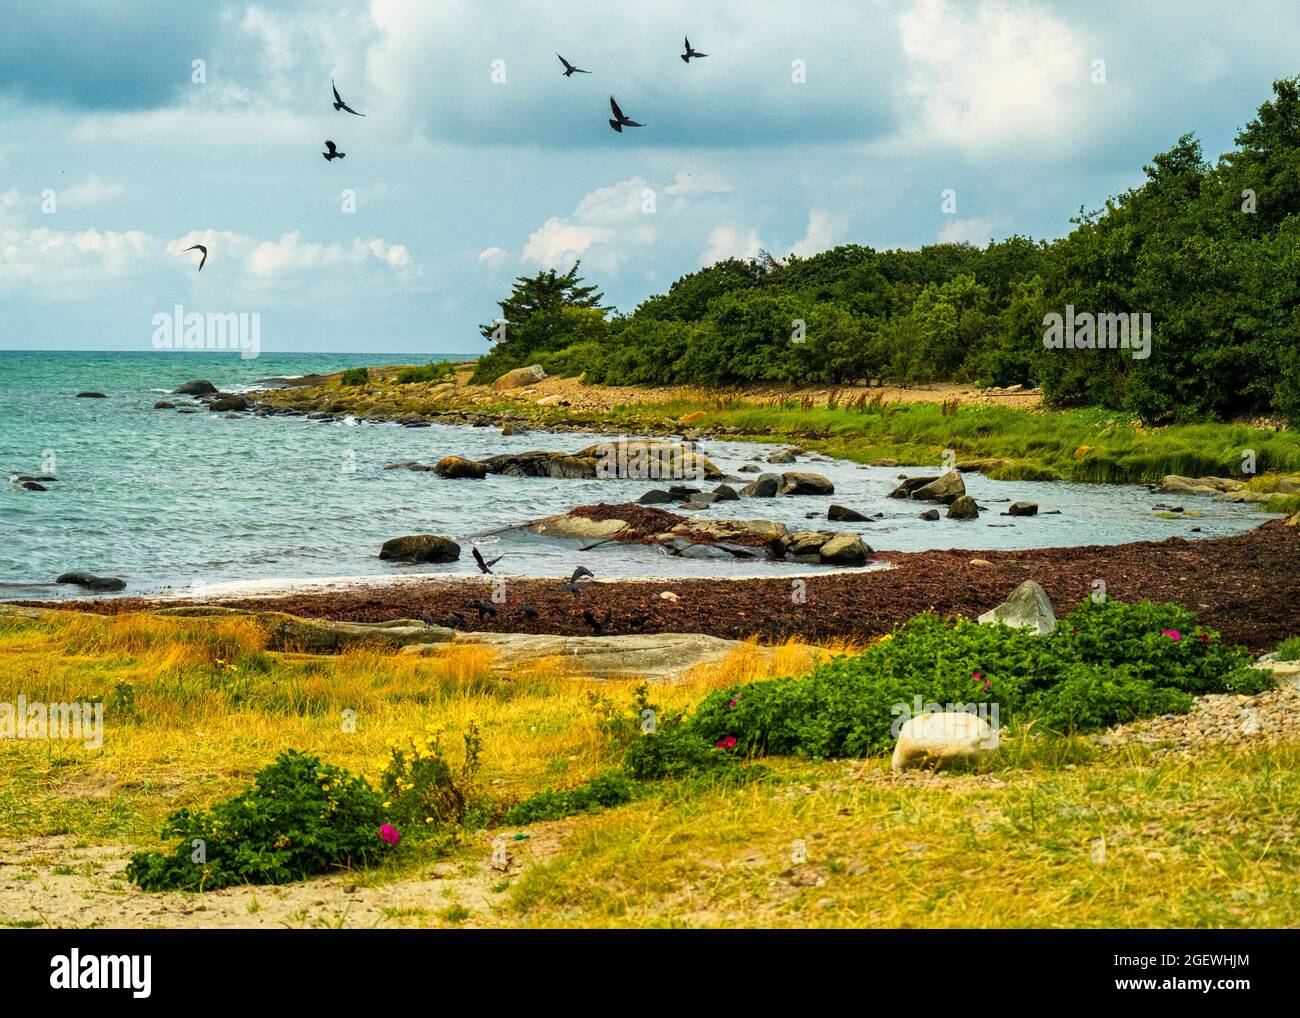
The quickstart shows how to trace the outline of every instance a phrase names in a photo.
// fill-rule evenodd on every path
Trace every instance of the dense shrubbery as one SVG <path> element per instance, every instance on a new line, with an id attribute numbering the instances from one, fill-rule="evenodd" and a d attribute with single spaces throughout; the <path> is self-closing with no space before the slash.
<path id="1" fill-rule="evenodd" d="M 452 361 L 439 361 L 420 366 L 407 367 L 398 372 L 395 380 L 397 384 L 406 384 L 419 382 L 442 381 L 449 380 L 454 375 L 455 367 Z"/>
<path id="2" fill-rule="evenodd" d="M 340 379 L 340 385 L 350 387 L 364 385 L 369 382 L 369 370 L 365 367 L 354 367 L 344 371 Z"/>
<path id="3" fill-rule="evenodd" d="M 893 637 L 856 656 L 843 656 L 816 667 L 806 678 L 770 680 L 712 693 L 696 709 L 690 724 L 707 740 L 736 739 L 737 752 L 793 754 L 821 758 L 859 755 L 884 750 L 893 744 L 894 704 L 965 704 L 998 703 L 1000 720 L 1036 721 L 1059 732 L 1087 731 L 1154 714 L 1189 710 L 1193 694 L 1216 692 L 1256 693 L 1271 682 L 1240 650 L 1223 643 L 1217 632 L 1200 627 L 1193 613 L 1175 605 L 1087 601 L 1060 622 L 1055 633 L 1043 638 L 1018 630 L 963 621 L 952 624 L 927 614 L 907 622 Z"/>
<path id="4" fill-rule="evenodd" d="M 920 712 L 997 706 L 997 721 L 1031 722 L 1058 733 L 1088 732 L 1131 720 L 1191 710 L 1194 694 L 1217 692 L 1256 693 L 1268 688 L 1272 680 L 1239 649 L 1223 643 L 1218 633 L 1200 626 L 1194 614 L 1176 605 L 1088 601 L 1062 620 L 1054 633 L 1043 638 L 1022 630 L 922 614 L 861 654 L 837 657 L 814 668 L 807 676 L 754 682 L 711 693 L 690 713 L 663 717 L 640 686 L 629 711 L 620 712 L 605 697 L 591 697 L 611 751 L 621 759 L 621 769 L 569 792 L 540 792 L 508 814 L 510 822 L 550 819 L 632 800 L 638 783 L 698 777 L 713 782 L 752 780 L 763 772 L 748 761 L 763 755 L 789 755 L 820 759 L 861 756 L 887 750 L 896 741 L 895 722 Z"/>
<path id="5" fill-rule="evenodd" d="M 344 867 L 369 865 L 389 850 L 379 833 L 385 817 L 380 798 L 363 779 L 309 755 L 288 749 L 255 776 L 253 787 L 205 812 L 182 809 L 170 815 L 161 833 L 165 840 L 179 839 L 172 853 L 141 852 L 134 855 L 126 868 L 127 878 L 146 890 L 211 890 L 241 883 L 278 884 Z"/>
<path id="6" fill-rule="evenodd" d="M 1090 404 L 1136 413 L 1148 422 L 1272 412 L 1300 422 L 1300 363 L 1294 340 L 1300 321 L 1300 78 L 1274 83 L 1274 96 L 1237 137 L 1238 148 L 1210 166 L 1190 135 L 1151 161 L 1145 182 L 1079 219 L 1072 234 L 1050 245 L 1015 236 L 981 250 L 965 244 L 936 244 L 912 252 L 843 245 L 810 258 L 726 260 L 686 276 L 627 316 L 609 316 L 594 288 L 583 284 L 577 269 L 520 279 L 500 308 L 506 336 L 480 362 L 473 380 L 488 383 L 506 370 L 536 361 L 553 374 L 585 374 L 591 382 L 617 384 L 845 383 L 877 379 L 907 384 L 952 379 L 995 385 L 1039 383 L 1054 405 Z M 1127 351 L 1044 350 L 1044 315 L 1069 305 L 1090 313 L 1151 313 L 1153 337 L 1151 357 L 1135 361 Z M 495 338 L 496 322 L 482 330 Z"/>

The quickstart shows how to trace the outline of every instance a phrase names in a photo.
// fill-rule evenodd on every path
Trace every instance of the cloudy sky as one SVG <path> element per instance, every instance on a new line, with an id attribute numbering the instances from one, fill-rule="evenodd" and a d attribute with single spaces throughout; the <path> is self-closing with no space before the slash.
<path id="1" fill-rule="evenodd" d="M 1070 216 L 1141 180 L 1142 163 L 1192 130 L 1216 156 L 1269 93 L 1272 80 L 1300 73 L 1300 23 L 1293 0 L 1089 0 L 691 0 L 630 4 L 581 0 L 269 0 L 257 4 L 161 0 L 53 0 L 7 7 L 0 52 L 0 348 L 150 349 L 153 315 L 162 310 L 261 312 L 263 350 L 481 352 L 476 323 L 490 319 L 514 276 L 582 258 L 584 268 L 622 311 L 719 257 L 812 252 L 847 241 L 881 248 L 1068 232 Z M 616 134 L 606 125 L 610 92 L 643 128 Z M 331 109 L 330 78 L 365 119 Z M 564 79 L 555 52 L 594 73 Z M 684 33 L 708 59 L 679 61 Z M 326 137 L 348 155 L 331 163 L 321 158 Z M 208 265 L 197 274 L 193 242 L 209 246 Z M 943 211 L 944 189 L 956 192 L 956 213 Z"/>

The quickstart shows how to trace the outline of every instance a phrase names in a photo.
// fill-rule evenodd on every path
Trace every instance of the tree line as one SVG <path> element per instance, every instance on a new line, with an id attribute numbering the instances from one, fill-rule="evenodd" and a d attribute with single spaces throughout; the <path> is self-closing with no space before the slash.
<path id="1" fill-rule="evenodd" d="M 1051 243 L 1016 235 L 983 247 L 952 243 L 883 252 L 850 243 L 810 257 L 728 259 L 685 276 L 625 316 L 602 304 L 602 294 L 580 276 L 580 264 L 517 279 L 496 320 L 481 327 L 494 346 L 478 363 L 475 382 L 488 382 L 511 368 L 538 362 L 551 374 L 578 375 L 596 384 L 694 384 L 728 387 L 759 383 L 822 384 L 969 382 L 984 386 L 1039 385 L 1050 406 L 1096 406 L 1128 412 L 1152 423 L 1273 415 L 1300 424 L 1300 77 L 1274 82 L 1273 95 L 1237 135 L 1235 148 L 1211 164 L 1190 133 L 1150 161 L 1142 184 L 1071 220 L 1072 232 Z M 1146 357 L 1121 349 L 1072 349 L 1044 345 L 1049 315 L 1064 316 L 1151 317 L 1151 342 Z"/>

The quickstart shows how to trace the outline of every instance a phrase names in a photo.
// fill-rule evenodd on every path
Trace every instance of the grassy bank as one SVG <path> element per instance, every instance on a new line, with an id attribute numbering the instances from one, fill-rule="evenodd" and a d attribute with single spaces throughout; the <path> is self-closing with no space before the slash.
<path id="1" fill-rule="evenodd" d="M 860 393 L 849 398 L 823 390 L 757 399 L 742 392 L 683 391 L 684 397 L 646 403 L 601 398 L 601 387 L 585 387 L 591 406 L 543 404 L 527 397 L 464 384 L 466 372 L 455 382 L 397 384 L 398 369 L 371 369 L 372 383 L 363 387 L 331 385 L 266 393 L 271 405 L 395 420 L 416 416 L 454 420 L 469 417 L 516 422 L 535 427 L 581 427 L 657 433 L 693 432 L 774 443 L 789 443 L 857 462 L 891 459 L 907 465 L 939 464 L 948 450 L 959 460 L 991 459 L 1004 461 L 989 468 L 990 477 L 1011 480 L 1062 480 L 1093 483 L 1156 483 L 1167 475 L 1238 477 L 1260 491 L 1276 491 L 1279 475 L 1300 473 L 1300 433 L 1236 424 L 1208 423 L 1146 428 L 1133 416 L 1092 409 L 1045 411 L 986 405 L 954 405 L 935 402 L 889 402 Z M 1281 512 L 1300 511 L 1300 496 L 1280 494 L 1267 508 Z M 1241 472 L 1249 455 L 1254 459 L 1254 478 Z"/>
<path id="2" fill-rule="evenodd" d="M 1293 823 L 1300 808 L 1300 747 L 1288 744 L 1166 755 L 1136 746 L 1107 749 L 1076 739 L 1011 730 L 1000 751 L 970 774 L 892 776 L 883 757 L 822 762 L 770 756 L 761 780 L 721 786 L 706 778 L 663 782 L 642 799 L 606 812 L 510 830 L 538 846 L 525 865 L 503 875 L 490 869 L 490 839 L 471 831 L 452 841 L 410 841 L 378 868 L 349 876 L 366 893 L 390 893 L 422 880 L 419 903 L 385 910 L 386 925 L 668 926 L 672 925 L 1277 926 L 1300 923 L 1300 896 L 1291 877 L 1300 861 Z M 482 732 L 482 786 L 504 805 L 548 787 L 571 788 L 610 768 L 612 759 L 588 693 L 627 703 L 632 684 L 561 681 L 544 672 L 494 679 L 477 648 L 444 660 L 358 652 L 328 658 L 269 653 L 262 632 L 240 619 L 203 623 L 138 615 L 104 618 L 73 616 L 0 621 L 0 700 L 105 698 L 108 711 L 103 749 L 46 740 L 0 742 L 0 840 L 151 848 L 165 815 L 181 806 L 203 808 L 236 792 L 281 750 L 296 746 L 374 780 L 393 740 L 432 727 L 454 735 L 474 719 Z M 714 689 L 807 670 L 812 660 L 801 650 L 760 669 L 742 652 L 722 667 L 653 693 L 666 712 L 695 703 Z M 348 923 L 341 891 L 329 880 L 309 882 L 294 924 Z M 13 878 L 37 891 L 80 865 L 75 853 L 45 852 L 46 868 L 32 864 Z M 234 889 L 250 923 L 281 890 Z M 31 925 L 17 894 L 0 901 L 0 924 Z M 148 908 L 194 908 L 192 895 L 147 895 Z M 110 911 L 131 889 L 109 880 L 104 891 Z M 344 710 L 356 711 L 356 731 L 339 724 Z"/>

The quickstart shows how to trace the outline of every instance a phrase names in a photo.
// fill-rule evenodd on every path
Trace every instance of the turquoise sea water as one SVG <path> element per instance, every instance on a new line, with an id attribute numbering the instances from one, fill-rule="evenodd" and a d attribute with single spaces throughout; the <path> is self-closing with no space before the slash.
<path id="1" fill-rule="evenodd" d="M 213 593 L 224 585 L 279 584 L 292 579 L 407 576 L 420 573 L 477 575 L 467 547 L 472 540 L 492 555 L 505 554 L 499 573 L 562 576 L 581 560 L 601 576 L 778 575 L 808 570 L 790 564 L 679 559 L 650 548 L 609 546 L 578 556 L 575 545 L 517 533 L 483 536 L 499 528 L 582 504 L 631 501 L 652 485 L 648 481 L 488 478 L 482 481 L 446 481 L 426 472 L 382 469 L 389 462 L 536 449 L 573 451 L 609 436 L 541 432 L 502 438 L 495 428 L 311 422 L 298 418 L 155 411 L 151 407 L 182 382 L 203 377 L 224 390 L 242 390 L 267 377 L 331 372 L 350 366 L 425 360 L 409 354 L 269 354 L 246 361 L 231 353 L 0 352 L 0 465 L 7 475 L 53 473 L 60 479 L 42 494 L 0 486 L 0 598 L 77 596 L 77 589 L 50 585 L 62 571 L 85 570 L 126 579 L 129 593 Z M 853 529 L 877 549 L 918 550 L 943 547 L 990 549 L 1115 543 L 1172 536 L 1209 537 L 1242 532 L 1267 518 L 1249 508 L 1198 498 L 1183 501 L 1200 519 L 1158 520 L 1152 507 L 1163 499 L 1140 487 L 992 481 L 967 474 L 968 490 L 992 510 L 977 521 L 919 521 L 920 505 L 886 499 L 900 470 L 801 459 L 797 468 L 826 473 L 838 488 L 834 498 L 781 498 L 722 503 L 701 516 L 776 519 L 795 529 Z M 376 558 L 387 538 L 414 533 L 446 534 L 465 546 L 461 562 L 434 566 L 392 566 Z M 744 443 L 705 441 L 700 448 L 729 474 L 766 448 Z M 824 511 L 833 500 L 886 518 L 868 524 L 827 524 Z M 1012 520 L 997 512 L 1015 499 L 1029 499 L 1062 514 Z M 81 390 L 103 391 L 107 399 L 76 399 Z"/>

